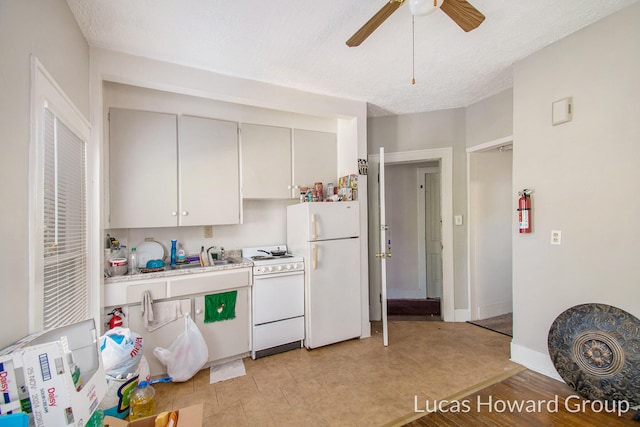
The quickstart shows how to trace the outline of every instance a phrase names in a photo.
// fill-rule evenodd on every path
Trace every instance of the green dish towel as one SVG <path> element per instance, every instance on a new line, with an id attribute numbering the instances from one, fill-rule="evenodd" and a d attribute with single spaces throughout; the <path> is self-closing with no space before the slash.
<path id="1" fill-rule="evenodd" d="M 235 319 L 235 308 L 237 295 L 237 291 L 229 291 L 229 292 L 207 295 L 205 297 L 205 305 L 204 322 L 207 323 L 232 319 Z"/>

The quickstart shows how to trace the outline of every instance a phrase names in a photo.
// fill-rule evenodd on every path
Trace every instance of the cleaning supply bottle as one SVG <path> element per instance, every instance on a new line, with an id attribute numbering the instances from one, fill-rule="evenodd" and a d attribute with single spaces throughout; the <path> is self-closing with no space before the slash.
<path id="1" fill-rule="evenodd" d="M 175 266 L 176 264 L 176 257 L 177 241 L 176 239 L 172 239 L 171 242 L 171 255 L 170 264 L 171 266 Z"/>

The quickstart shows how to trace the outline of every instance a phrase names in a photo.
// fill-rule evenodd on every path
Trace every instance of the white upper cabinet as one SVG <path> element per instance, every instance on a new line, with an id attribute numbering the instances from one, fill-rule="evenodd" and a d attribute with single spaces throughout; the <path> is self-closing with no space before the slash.
<path id="1" fill-rule="evenodd" d="M 110 228 L 131 228 L 175 226 L 177 222 L 177 204 L 178 190 L 177 167 L 177 115 L 142 111 L 111 108 L 110 112 L 109 131 L 109 188 Z"/>
<path id="2" fill-rule="evenodd" d="M 292 175 L 291 150 L 291 129 L 279 127 L 250 124 L 242 124 L 241 129 L 242 161 L 242 198 L 265 199 L 283 199 L 292 197 L 291 184 Z"/>
<path id="3" fill-rule="evenodd" d="M 112 108 L 110 112 L 109 143 L 109 200 L 110 214 L 109 228 L 139 228 L 229 224 L 238 224 L 240 220 L 239 165 L 237 123 L 196 117 L 183 116 L 180 120 L 180 131 L 178 136 L 178 115 Z"/>
<path id="4" fill-rule="evenodd" d="M 312 186 L 316 182 L 322 182 L 326 188 L 327 183 L 332 183 L 337 187 L 337 139 L 336 134 L 332 133 L 297 129 L 293 129 L 293 184 L 294 188 L 299 188 L 302 186 Z"/>
<path id="5" fill-rule="evenodd" d="M 242 164 L 242 198 L 275 199 L 298 198 L 300 187 L 311 187 L 315 182 L 336 183 L 337 175 L 337 139 L 334 133 L 303 130 L 252 124 L 241 124 Z"/>
<path id="6" fill-rule="evenodd" d="M 240 220 L 239 162 L 238 127 L 236 122 L 224 121 L 198 117 L 182 116 L 180 122 L 179 154 L 180 164 L 179 172 L 180 182 L 179 225 L 186 226 L 226 224 L 238 224 Z"/>

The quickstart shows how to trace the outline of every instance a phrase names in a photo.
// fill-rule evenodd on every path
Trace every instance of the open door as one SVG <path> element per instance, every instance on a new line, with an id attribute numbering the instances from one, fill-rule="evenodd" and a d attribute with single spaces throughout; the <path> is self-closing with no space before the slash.
<path id="1" fill-rule="evenodd" d="M 380 259 L 381 277 L 381 301 L 383 333 L 383 342 L 384 346 L 388 346 L 388 330 L 387 307 L 387 291 L 386 268 L 386 258 L 391 257 L 391 242 L 388 236 L 389 228 L 386 224 L 385 199 L 384 157 L 384 148 L 380 147 L 380 159 L 378 167 L 378 179 L 379 183 L 378 188 L 379 218 L 380 222 L 379 227 L 380 233 L 379 246 L 379 250 L 376 254 L 376 258 Z"/>

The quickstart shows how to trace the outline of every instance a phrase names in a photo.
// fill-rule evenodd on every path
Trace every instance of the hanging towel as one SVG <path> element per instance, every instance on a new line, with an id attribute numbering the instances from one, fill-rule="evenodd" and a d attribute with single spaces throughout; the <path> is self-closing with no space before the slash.
<path id="1" fill-rule="evenodd" d="M 147 316 L 144 316 L 144 320 L 145 328 L 150 332 L 176 320 L 182 316 L 180 301 L 162 301 L 153 303 L 153 320 L 149 320 Z"/>
<path id="2" fill-rule="evenodd" d="M 154 315 L 152 306 L 153 302 L 150 291 L 147 290 L 143 292 L 141 304 L 141 313 L 145 321 L 145 326 L 147 322 L 152 322 L 154 319 Z"/>
<path id="3" fill-rule="evenodd" d="M 205 297 L 205 311 L 204 322 L 209 323 L 218 321 L 234 319 L 235 317 L 235 308 L 237 295 L 237 291 L 229 291 L 229 292 L 207 295 Z"/>

